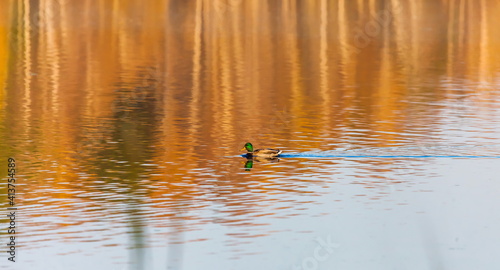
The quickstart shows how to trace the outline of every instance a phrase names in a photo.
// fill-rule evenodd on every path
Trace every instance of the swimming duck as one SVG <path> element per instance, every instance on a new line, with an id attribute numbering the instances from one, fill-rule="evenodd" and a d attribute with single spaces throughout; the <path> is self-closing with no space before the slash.
<path id="1" fill-rule="evenodd" d="M 243 148 L 240 150 L 242 151 L 246 150 L 247 152 L 247 157 L 263 157 L 270 158 L 278 156 L 282 151 L 278 149 L 258 149 L 254 150 L 253 147 L 253 145 L 251 143 L 247 142 Z"/>

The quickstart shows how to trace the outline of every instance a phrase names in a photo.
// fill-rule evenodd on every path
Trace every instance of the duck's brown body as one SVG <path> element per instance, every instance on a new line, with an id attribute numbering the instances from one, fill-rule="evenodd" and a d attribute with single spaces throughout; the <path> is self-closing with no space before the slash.
<path id="1" fill-rule="evenodd" d="M 269 158 L 278 156 L 282 151 L 283 150 L 275 149 L 257 149 L 252 152 L 247 152 L 248 157 L 249 156 L 262 157 L 267 157 Z"/>

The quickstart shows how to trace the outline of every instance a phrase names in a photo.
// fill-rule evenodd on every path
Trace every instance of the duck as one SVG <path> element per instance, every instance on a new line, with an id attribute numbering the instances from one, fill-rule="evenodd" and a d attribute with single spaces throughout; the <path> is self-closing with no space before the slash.
<path id="1" fill-rule="evenodd" d="M 271 158 L 279 156 L 282 152 L 282 150 L 276 149 L 268 149 L 270 148 L 264 149 L 255 149 L 254 151 L 253 145 L 249 142 L 247 142 L 241 150 L 242 151 L 246 150 L 247 152 L 246 156 L 249 157 L 260 157 Z"/>

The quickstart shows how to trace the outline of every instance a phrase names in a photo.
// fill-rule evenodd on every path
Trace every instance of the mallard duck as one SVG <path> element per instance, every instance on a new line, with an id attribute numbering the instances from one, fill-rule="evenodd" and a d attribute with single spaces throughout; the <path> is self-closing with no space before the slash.
<path id="1" fill-rule="evenodd" d="M 247 152 L 247 157 L 265 157 L 270 158 L 278 156 L 282 151 L 278 149 L 253 149 L 253 145 L 251 143 L 247 142 L 243 148 L 240 150 L 242 151 L 246 150 Z"/>

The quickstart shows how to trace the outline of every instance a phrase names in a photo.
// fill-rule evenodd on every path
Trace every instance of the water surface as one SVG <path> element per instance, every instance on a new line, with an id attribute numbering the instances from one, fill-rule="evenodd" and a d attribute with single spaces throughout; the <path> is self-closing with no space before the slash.
<path id="1" fill-rule="evenodd" d="M 0 154 L 3 165 L 9 156 L 16 158 L 18 166 L 19 258 L 14 265 L 2 254 L 1 269 L 452 269 L 497 269 L 500 217 L 496 208 L 500 186 L 497 175 L 500 171 L 500 40 L 499 1 L 344 1 L 226 1 L 154 1 L 146 5 L 138 1 L 9 1 L 2 8 L 0 19 Z M 253 160 L 251 166 L 238 150 L 249 140 L 256 146 L 283 149 L 282 158 Z M 2 246 L 7 238 L 6 229 L 2 229 Z M 7 192 L 4 185 L 0 190 L 3 198 Z"/>

